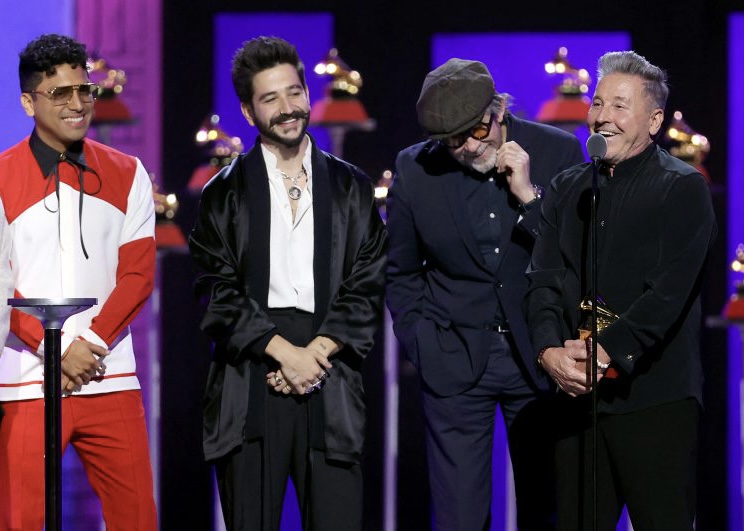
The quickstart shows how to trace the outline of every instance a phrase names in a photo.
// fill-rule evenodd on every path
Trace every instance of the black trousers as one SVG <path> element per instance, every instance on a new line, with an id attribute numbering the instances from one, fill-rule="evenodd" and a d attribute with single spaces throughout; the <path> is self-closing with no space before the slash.
<path id="1" fill-rule="evenodd" d="M 539 398 L 527 382 L 515 358 L 509 336 L 493 332 L 489 361 L 484 374 L 474 387 L 460 394 L 447 397 L 438 396 L 422 386 L 423 407 L 426 420 L 427 455 L 434 517 L 432 527 L 438 531 L 486 531 L 491 528 L 492 460 L 495 409 L 500 406 L 506 424 L 509 448 L 514 474 L 519 531 L 553 531 L 555 524 L 553 442 L 551 427 L 553 400 Z"/>
<path id="2" fill-rule="evenodd" d="M 323 450 L 310 445 L 311 430 L 308 397 L 278 394 L 272 391 L 263 381 L 262 437 L 248 440 L 230 454 L 215 463 L 221 503 L 227 529 L 234 531 L 279 531 L 287 481 L 290 476 L 296 489 L 304 531 L 353 531 L 362 529 L 362 472 L 359 464 L 328 460 Z M 306 345 L 312 338 L 312 316 L 305 313 L 284 310 L 269 314 L 284 337 L 295 344 Z"/>
<path id="3" fill-rule="evenodd" d="M 624 505 L 626 504 L 634 531 L 692 531 L 695 514 L 696 485 L 695 476 L 697 445 L 697 428 L 700 412 L 699 404 L 691 398 L 627 414 L 617 415 L 602 414 L 598 416 L 597 481 L 597 514 L 599 531 L 614 531 Z M 592 530 L 591 463 L 591 432 L 588 400 L 575 400 L 566 402 L 562 418 L 564 431 L 556 446 L 556 472 L 558 484 L 558 531 L 588 531 Z"/>

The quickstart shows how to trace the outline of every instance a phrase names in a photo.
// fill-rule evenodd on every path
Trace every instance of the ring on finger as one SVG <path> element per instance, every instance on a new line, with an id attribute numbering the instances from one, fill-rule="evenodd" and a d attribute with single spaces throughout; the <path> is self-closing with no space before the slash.
<path id="1" fill-rule="evenodd" d="M 283 390 L 289 393 L 290 391 L 291 393 L 292 389 L 290 385 L 288 384 L 284 386 Z"/>
<path id="2" fill-rule="evenodd" d="M 284 382 L 284 381 L 281 377 L 275 376 L 275 386 L 281 386 Z"/>

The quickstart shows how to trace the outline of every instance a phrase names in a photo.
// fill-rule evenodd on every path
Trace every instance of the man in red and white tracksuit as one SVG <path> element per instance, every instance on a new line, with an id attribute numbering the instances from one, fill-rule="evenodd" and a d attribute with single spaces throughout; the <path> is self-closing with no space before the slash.
<path id="1" fill-rule="evenodd" d="M 35 119 L 33 134 L 0 155 L 0 203 L 4 211 L 12 247 L 10 258 L 16 297 L 35 298 L 97 297 L 98 304 L 66 320 L 62 335 L 62 447 L 72 444 L 84 465 L 92 487 L 101 500 L 107 529 L 156 530 L 157 522 L 145 419 L 129 324 L 152 292 L 155 266 L 154 215 L 151 181 L 139 160 L 86 138 L 97 88 L 88 82 L 85 46 L 63 35 L 43 35 L 29 44 L 20 56 L 21 103 L 27 115 Z M 13 309 L 8 340 L 0 358 L 0 400 L 6 412 L 0 427 L 0 529 L 41 530 L 44 522 L 44 441 L 43 384 L 44 332 L 39 320 Z"/>

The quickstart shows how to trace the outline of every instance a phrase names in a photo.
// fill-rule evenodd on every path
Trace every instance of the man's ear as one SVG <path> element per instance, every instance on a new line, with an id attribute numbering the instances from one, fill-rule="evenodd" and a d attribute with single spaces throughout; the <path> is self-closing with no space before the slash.
<path id="1" fill-rule="evenodd" d="M 664 114 L 662 108 L 656 108 L 651 111 L 651 115 L 649 121 L 649 132 L 652 137 L 656 135 L 659 131 L 662 125 L 664 118 Z"/>
<path id="2" fill-rule="evenodd" d="M 255 126 L 255 121 L 252 108 L 250 104 L 245 102 L 241 102 L 241 111 L 243 115 L 251 126 Z"/>
<path id="3" fill-rule="evenodd" d="M 21 104 L 27 116 L 31 117 L 35 117 L 35 111 L 33 99 L 30 93 L 22 93 L 20 99 Z"/>

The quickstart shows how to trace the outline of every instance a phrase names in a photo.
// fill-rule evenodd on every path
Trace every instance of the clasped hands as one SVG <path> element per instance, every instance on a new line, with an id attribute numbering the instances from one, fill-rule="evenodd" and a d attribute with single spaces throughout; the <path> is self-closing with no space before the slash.
<path id="1" fill-rule="evenodd" d="M 339 350 L 339 346 L 333 341 L 328 338 L 318 336 L 305 347 L 299 347 L 290 343 L 279 336 L 275 336 L 267 347 L 266 352 L 279 362 L 280 366 L 278 370 L 269 372 L 266 376 L 266 384 L 278 393 L 289 394 L 307 394 L 320 389 L 326 379 L 332 366 L 328 358 Z"/>
<path id="2" fill-rule="evenodd" d="M 540 363 L 543 368 L 557 384 L 558 388 L 573 397 L 589 393 L 591 389 L 591 339 L 566 340 L 563 347 L 555 347 L 546 349 L 540 359 Z M 597 359 L 603 363 L 611 363 L 611 358 L 598 342 L 597 347 Z M 598 368 L 597 373 L 597 383 L 604 377 L 604 371 Z"/>

